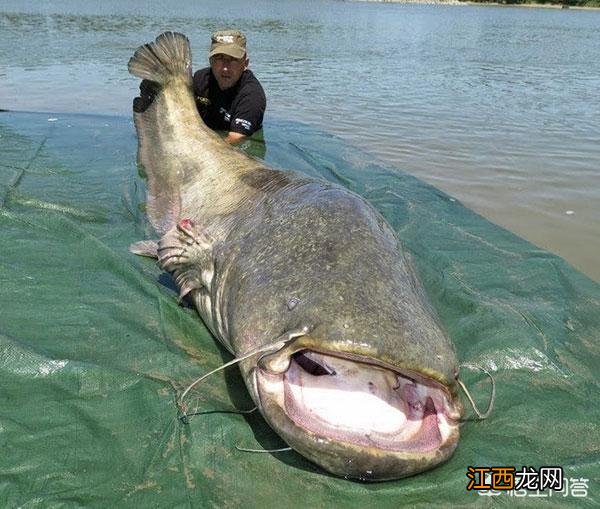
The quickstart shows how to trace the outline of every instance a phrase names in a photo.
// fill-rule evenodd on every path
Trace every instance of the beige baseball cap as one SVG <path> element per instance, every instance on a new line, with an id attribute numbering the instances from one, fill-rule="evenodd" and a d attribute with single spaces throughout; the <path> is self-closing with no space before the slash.
<path id="1" fill-rule="evenodd" d="M 240 59 L 244 57 L 246 53 L 246 37 L 240 30 L 224 30 L 213 33 L 211 39 L 211 45 L 209 54 L 209 58 L 218 54 L 225 54 L 237 59 Z"/>

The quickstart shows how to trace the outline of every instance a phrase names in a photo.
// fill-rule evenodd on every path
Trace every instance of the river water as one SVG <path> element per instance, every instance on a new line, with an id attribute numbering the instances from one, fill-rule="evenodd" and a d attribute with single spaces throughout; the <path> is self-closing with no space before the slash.
<path id="1" fill-rule="evenodd" d="M 137 0 L 92 2 L 81 1 L 3 1 L 0 7 L 0 108 L 32 111 L 97 113 L 127 115 L 138 83 L 127 72 L 126 63 L 136 47 L 168 29 L 184 32 L 192 40 L 195 68 L 205 65 L 210 32 L 233 25 L 247 32 L 251 65 L 268 94 L 268 118 L 299 120 L 336 134 L 388 165 L 411 173 L 446 191 L 491 220 L 560 255 L 598 281 L 600 275 L 600 11 L 588 11 L 327 1 L 204 1 L 193 4 L 179 0 L 166 3 Z"/>

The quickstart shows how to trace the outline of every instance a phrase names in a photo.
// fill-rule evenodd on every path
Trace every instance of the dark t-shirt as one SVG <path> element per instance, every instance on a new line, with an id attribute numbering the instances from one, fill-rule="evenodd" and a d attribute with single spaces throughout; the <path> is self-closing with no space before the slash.
<path id="1" fill-rule="evenodd" d="M 220 130 L 231 131 L 246 135 L 250 135 L 262 127 L 263 116 L 266 106 L 266 98 L 262 87 L 257 79 L 250 70 L 245 70 L 236 85 L 223 91 L 219 87 L 216 80 L 212 74 L 210 68 L 204 68 L 195 73 L 193 79 L 194 92 L 199 113 L 208 127 L 214 130 Z"/>

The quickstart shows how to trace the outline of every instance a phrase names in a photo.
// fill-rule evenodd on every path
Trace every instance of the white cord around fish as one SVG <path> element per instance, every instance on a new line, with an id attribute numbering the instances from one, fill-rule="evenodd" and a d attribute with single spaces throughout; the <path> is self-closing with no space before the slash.
<path id="1" fill-rule="evenodd" d="M 459 368 L 477 369 L 483 372 L 490 378 L 492 387 L 490 399 L 487 410 L 483 413 L 481 413 L 463 382 L 457 377 L 457 382 L 464 392 L 470 403 L 473 409 L 479 420 L 483 420 L 487 418 L 491 413 L 493 409 L 495 401 L 496 391 L 495 381 L 493 377 L 487 370 L 480 366 L 468 364 L 461 364 Z"/>
<path id="2" fill-rule="evenodd" d="M 307 334 L 308 330 L 308 327 L 303 327 L 302 329 L 282 334 L 284 335 L 278 337 L 274 342 L 262 346 L 236 358 L 218 367 L 206 374 L 198 378 L 187 387 L 179 399 L 178 405 L 182 412 L 181 418 L 184 423 L 187 420 L 188 416 L 184 402 L 184 399 L 191 389 L 207 378 L 211 375 L 254 356 L 263 353 L 274 350 L 279 350 L 285 346 L 291 341 L 296 338 Z M 245 410 L 239 413 L 246 413 Z"/>

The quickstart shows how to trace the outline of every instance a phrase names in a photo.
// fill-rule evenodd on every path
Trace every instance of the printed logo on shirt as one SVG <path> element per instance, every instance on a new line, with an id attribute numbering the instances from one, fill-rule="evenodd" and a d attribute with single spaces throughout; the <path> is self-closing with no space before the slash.
<path id="1" fill-rule="evenodd" d="M 220 114 L 222 114 L 225 122 L 230 122 L 231 118 L 231 116 L 230 114 L 225 108 L 221 107 L 219 111 Z"/>
<path id="2" fill-rule="evenodd" d="M 238 118 L 237 117 L 234 121 L 234 122 L 236 125 L 240 125 L 245 129 L 249 131 L 251 130 L 252 124 L 252 123 L 244 119 Z"/>

